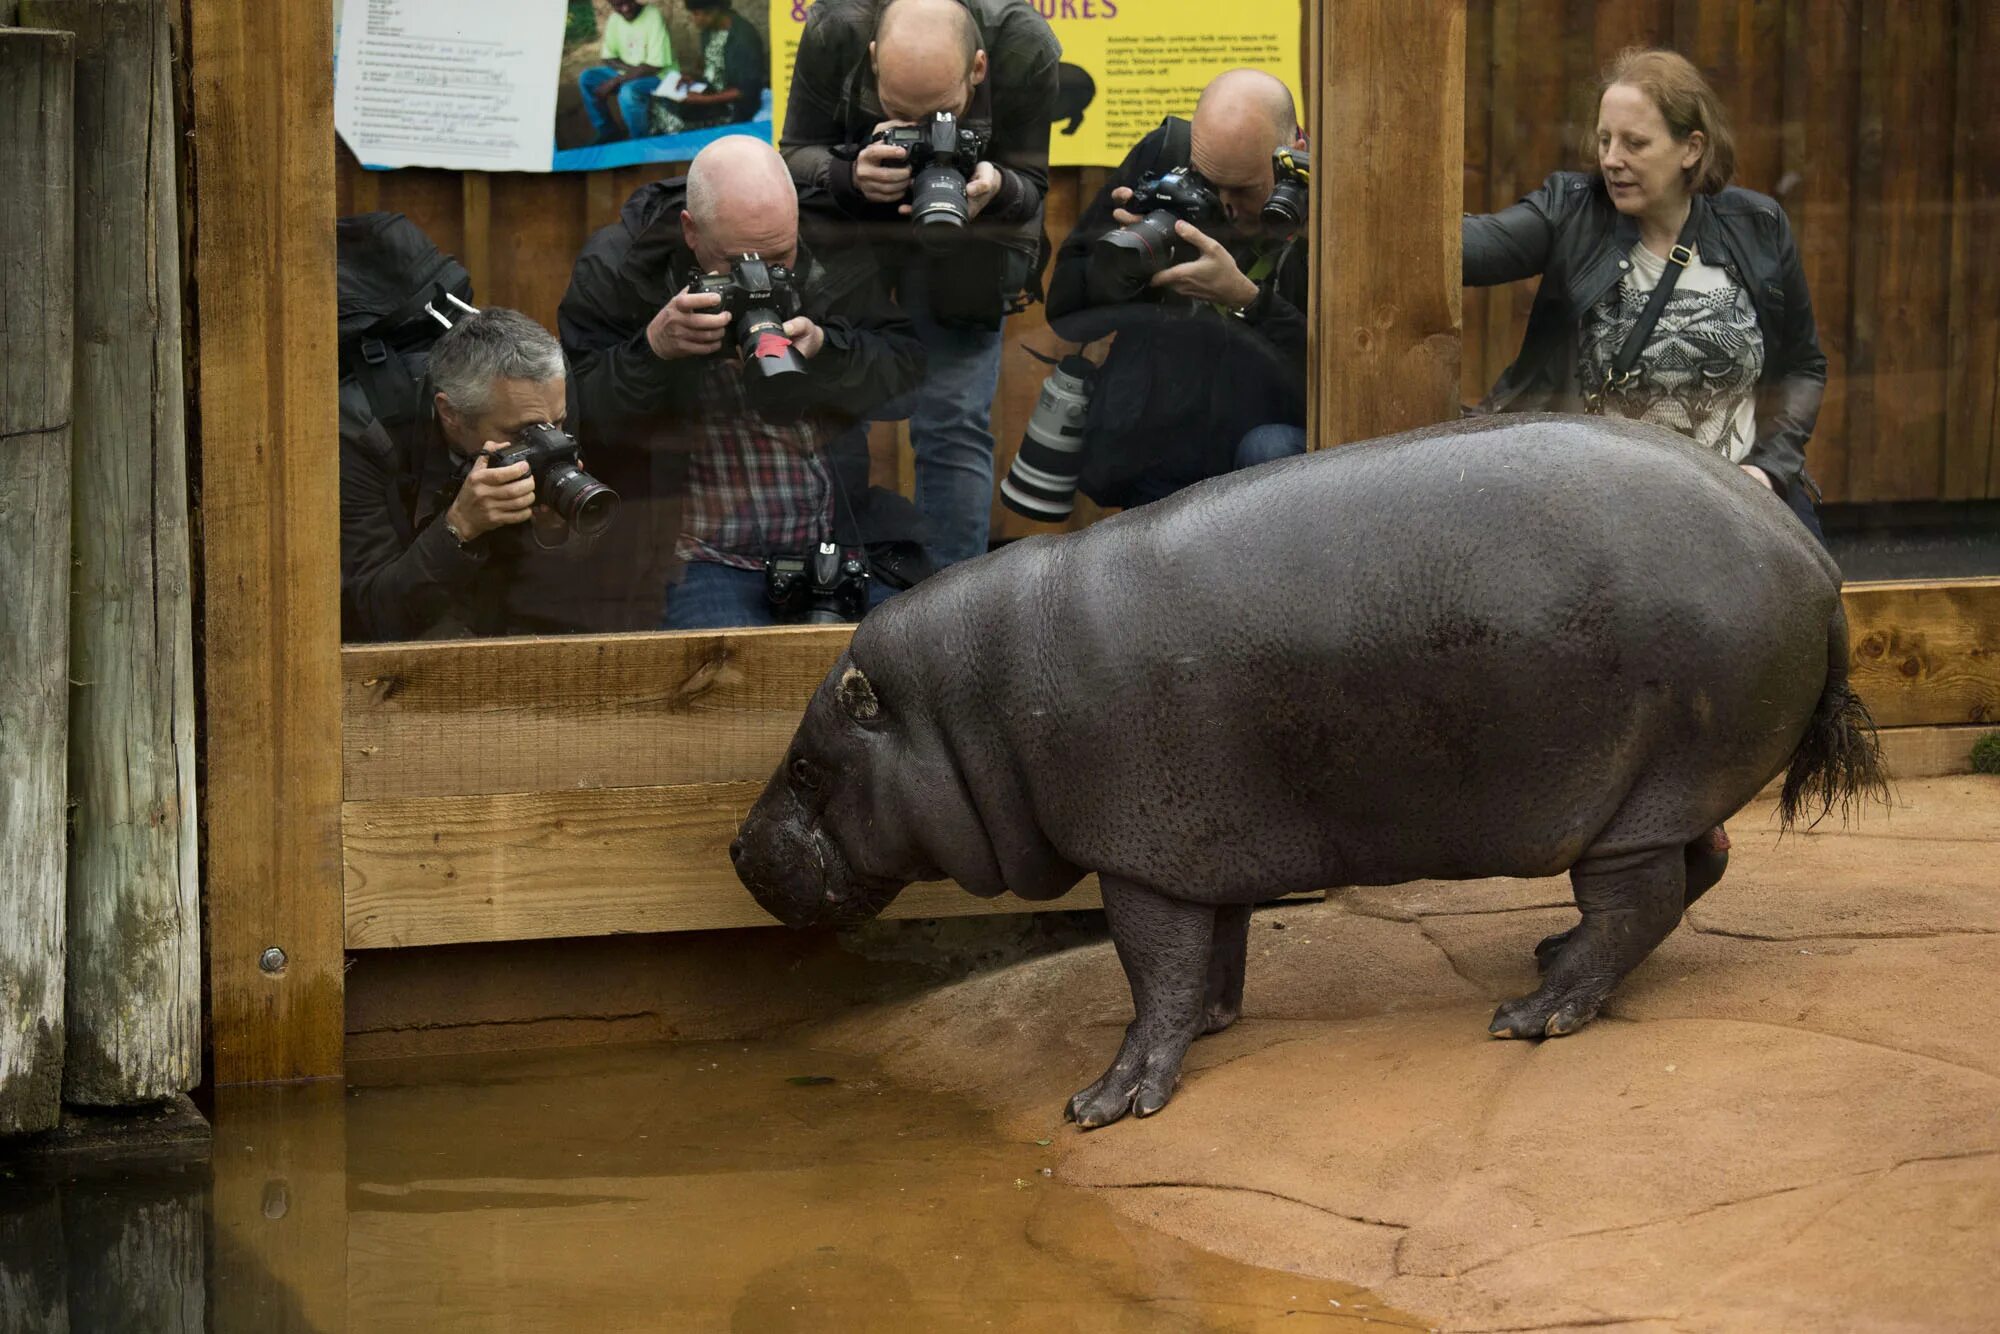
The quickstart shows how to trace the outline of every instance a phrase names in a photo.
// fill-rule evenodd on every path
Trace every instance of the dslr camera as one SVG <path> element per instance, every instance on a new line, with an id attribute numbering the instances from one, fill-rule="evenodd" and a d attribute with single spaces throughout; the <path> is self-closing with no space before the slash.
<path id="1" fill-rule="evenodd" d="M 1273 152 L 1274 188 L 1261 210 L 1261 220 L 1271 229 L 1288 232 L 1295 231 L 1304 225 L 1308 215 L 1310 168 L 1310 153 L 1305 149 L 1281 146 Z"/>
<path id="2" fill-rule="evenodd" d="M 583 536 L 596 536 L 608 527 L 619 503 L 615 491 L 580 468 L 577 441 L 556 425 L 543 423 L 525 427 L 516 440 L 502 449 L 485 454 L 489 470 L 524 462 L 529 464 L 538 503 L 546 505 Z"/>
<path id="3" fill-rule="evenodd" d="M 867 609 L 870 574 L 859 554 L 845 553 L 832 541 L 821 541 L 813 551 L 803 556 L 768 556 L 764 563 L 766 598 L 778 623 L 836 624 L 859 621 Z"/>
<path id="4" fill-rule="evenodd" d="M 715 294 L 722 298 L 719 310 L 732 318 L 730 326 L 747 375 L 763 379 L 804 373 L 805 365 L 782 328 L 785 322 L 803 312 L 803 302 L 789 267 L 768 263 L 753 253 L 733 259 L 730 273 L 697 275 L 688 286 L 696 294 Z"/>
<path id="5" fill-rule="evenodd" d="M 1226 219 L 1221 201 L 1207 181 L 1193 167 L 1182 167 L 1160 175 L 1141 178 L 1124 210 L 1140 215 L 1139 221 L 1104 234 L 1093 247 L 1086 281 L 1090 303 L 1098 305 L 1127 302 L 1138 298 L 1148 287 L 1153 276 L 1171 266 L 1194 258 L 1197 252 L 1177 235 L 1175 223 L 1183 220 L 1208 233 Z"/>
<path id="6" fill-rule="evenodd" d="M 917 125 L 891 127 L 881 131 L 870 141 L 904 149 L 911 174 L 911 215 L 921 240 L 931 247 L 949 243 L 953 229 L 966 227 L 972 217 L 966 191 L 967 180 L 988 149 L 989 136 L 960 125 L 952 112 L 937 111 Z"/>

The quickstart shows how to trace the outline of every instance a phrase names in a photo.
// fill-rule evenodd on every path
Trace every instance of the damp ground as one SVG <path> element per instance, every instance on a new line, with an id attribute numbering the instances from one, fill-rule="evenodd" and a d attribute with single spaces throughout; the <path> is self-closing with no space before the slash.
<path id="1" fill-rule="evenodd" d="M 0 1187 L 0 1329 L 300 1331 L 612 1330 L 1232 1330 L 1427 1327 L 1352 1286 L 1238 1263 L 1151 1229 L 1055 1175 L 1062 1148 L 1052 1135 L 1005 1134 L 987 1112 L 956 1096 L 889 1082 L 867 1059 L 788 1042 L 664 1044 L 357 1063 L 346 1087 L 228 1090 L 216 1109 L 211 1161 L 174 1168 L 16 1168 Z"/>

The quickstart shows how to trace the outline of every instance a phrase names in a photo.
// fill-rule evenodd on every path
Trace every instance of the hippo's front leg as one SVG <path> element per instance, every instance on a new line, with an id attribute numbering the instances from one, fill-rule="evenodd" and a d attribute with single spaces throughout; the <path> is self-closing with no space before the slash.
<path id="1" fill-rule="evenodd" d="M 1101 876 L 1101 888 L 1110 931 L 1133 994 L 1135 1015 L 1113 1064 L 1096 1082 L 1074 1095 L 1064 1113 L 1086 1130 L 1106 1125 L 1133 1111 L 1144 1117 L 1163 1109 L 1177 1086 L 1183 1056 L 1203 1029 L 1216 911 L 1212 906 L 1185 902 L 1115 876 Z"/>

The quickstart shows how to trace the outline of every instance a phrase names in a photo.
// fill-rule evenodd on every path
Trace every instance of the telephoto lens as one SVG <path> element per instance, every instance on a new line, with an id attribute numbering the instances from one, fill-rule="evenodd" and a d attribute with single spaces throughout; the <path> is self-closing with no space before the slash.
<path id="1" fill-rule="evenodd" d="M 739 349 L 746 372 L 768 378 L 804 373 L 806 369 L 790 338 L 784 334 L 782 320 L 770 308 L 751 308 L 745 310 L 739 322 Z"/>
<path id="2" fill-rule="evenodd" d="M 1003 504 L 1026 518 L 1045 522 L 1060 522 L 1071 514 L 1080 475 L 1085 420 L 1095 366 L 1079 354 L 1065 356 L 1044 381 L 1020 448 L 1000 488 Z"/>
<path id="3" fill-rule="evenodd" d="M 911 198 L 912 215 L 921 242 L 932 247 L 949 243 L 955 230 L 966 226 L 970 221 L 970 208 L 967 193 L 967 177 L 957 167 L 934 161 L 914 175 Z"/>

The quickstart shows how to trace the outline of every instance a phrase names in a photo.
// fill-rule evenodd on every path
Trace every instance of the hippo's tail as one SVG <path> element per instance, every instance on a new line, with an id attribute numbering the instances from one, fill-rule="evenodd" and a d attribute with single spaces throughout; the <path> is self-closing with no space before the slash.
<path id="1" fill-rule="evenodd" d="M 1839 804 L 1844 821 L 1856 800 L 1871 796 L 1887 802 L 1888 784 L 1872 719 L 1864 702 L 1853 692 L 1848 679 L 1849 648 L 1845 613 L 1837 599 L 1827 635 L 1828 661 L 1826 683 L 1811 720 L 1786 769 L 1779 809 L 1781 828 L 1789 828 L 1805 813 L 1810 828 Z"/>

